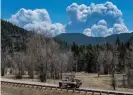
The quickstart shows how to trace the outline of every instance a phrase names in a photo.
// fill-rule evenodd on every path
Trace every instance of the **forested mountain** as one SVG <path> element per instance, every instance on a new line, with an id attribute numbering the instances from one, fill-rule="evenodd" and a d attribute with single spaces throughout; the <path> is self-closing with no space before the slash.
<path id="1" fill-rule="evenodd" d="M 89 37 L 83 34 L 79 33 L 63 33 L 61 34 L 56 36 L 55 38 L 58 39 L 65 41 L 69 44 L 72 44 L 74 42 L 79 45 L 83 45 L 94 44 L 92 45 L 101 44 L 110 43 L 111 44 L 115 44 L 117 37 L 119 37 L 120 41 L 124 43 L 128 41 L 128 40 L 132 40 L 133 38 L 133 33 L 128 33 L 116 34 L 105 37 Z"/>
<path id="2" fill-rule="evenodd" d="M 18 51 L 24 51 L 26 48 L 26 40 L 27 42 L 28 37 L 30 37 L 33 33 L 24 29 L 14 25 L 6 21 L 2 20 L 1 21 L 1 37 L 2 51 L 10 50 L 9 51 L 9 52 Z"/>
<path id="3" fill-rule="evenodd" d="M 12 24 L 12 23 L 2 20 L 1 21 L 1 37 L 2 51 L 4 51 L 8 50 L 10 53 L 14 51 L 25 51 L 26 49 L 26 43 L 29 37 L 30 37 L 35 34 L 35 32 L 29 31 L 26 30 L 17 26 Z M 67 43 L 63 41 L 56 39 L 55 40 L 56 42 L 60 44 L 60 48 L 64 49 L 65 47 L 67 50 L 68 46 Z"/>
<path id="4" fill-rule="evenodd" d="M 125 43 L 126 42 L 133 39 L 133 33 L 127 33 L 119 34 L 119 35 L 117 34 L 106 37 L 89 37 L 83 34 L 79 33 L 63 33 L 55 37 L 55 41 L 59 43 L 61 46 L 61 48 L 70 47 L 69 44 L 73 44 L 73 42 L 74 42 L 79 45 L 83 45 L 92 44 L 92 45 L 101 44 L 109 43 L 114 44 L 116 41 L 117 37 L 119 37 L 120 41 Z M 28 38 L 29 37 L 34 34 L 32 33 L 34 32 L 28 31 L 26 30 L 17 26 L 12 24 L 9 22 L 2 20 L 1 21 L 1 37 L 2 51 L 5 51 L 5 49 L 9 49 L 11 53 L 14 49 L 15 51 L 19 51 L 23 50 L 22 51 L 26 49 L 26 45 L 25 45 Z"/>

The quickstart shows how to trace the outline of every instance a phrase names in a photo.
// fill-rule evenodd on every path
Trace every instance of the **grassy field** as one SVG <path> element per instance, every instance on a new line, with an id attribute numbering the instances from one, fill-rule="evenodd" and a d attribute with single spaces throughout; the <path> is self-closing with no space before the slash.
<path id="1" fill-rule="evenodd" d="M 83 83 L 82 87 L 94 88 L 98 89 L 113 90 L 112 86 L 111 85 L 111 79 L 112 79 L 111 75 L 100 75 L 99 78 L 97 74 L 89 74 L 82 72 L 81 73 L 77 73 L 76 76 L 76 78 L 80 79 L 80 81 L 81 79 Z M 116 90 L 121 91 L 133 92 L 133 89 L 125 88 L 123 88 L 122 82 L 123 78 L 122 74 L 117 74 L 115 75 L 116 77 Z"/>
<path id="2" fill-rule="evenodd" d="M 111 75 L 100 75 L 100 76 L 99 78 L 97 74 L 92 74 L 92 73 L 90 74 L 82 72 L 79 73 L 76 73 L 76 78 L 80 79 L 82 82 L 82 87 L 92 88 L 97 89 L 112 90 L 113 90 L 111 86 Z M 122 81 L 122 75 L 120 74 L 115 75 L 116 77 L 116 90 L 121 91 L 133 92 L 133 89 L 125 88 L 123 88 Z M 21 80 L 30 81 L 40 81 L 37 79 L 28 79 L 27 76 L 23 76 L 25 77 Z M 58 84 L 59 80 L 54 80 L 56 81 L 48 79 L 47 82 L 50 83 L 54 84 Z M 5 77 L 9 78 L 13 78 L 10 76 L 5 76 Z"/>

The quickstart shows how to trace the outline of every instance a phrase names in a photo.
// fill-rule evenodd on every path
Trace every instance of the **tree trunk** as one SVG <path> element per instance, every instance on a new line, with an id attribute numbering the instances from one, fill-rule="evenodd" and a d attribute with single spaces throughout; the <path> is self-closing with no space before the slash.
<path id="1" fill-rule="evenodd" d="M 51 74 L 50 76 L 52 80 L 53 78 L 54 80 L 54 67 L 52 63 L 51 65 L 51 71 L 50 69 Z"/>
<path id="2" fill-rule="evenodd" d="M 31 69 L 29 69 L 28 72 L 29 78 L 34 78 L 33 70 Z"/>
<path id="3" fill-rule="evenodd" d="M 5 68 L 1 68 L 1 76 L 4 76 L 5 74 Z"/>
<path id="4" fill-rule="evenodd" d="M 62 62 L 61 65 L 61 77 L 60 77 L 62 80 Z"/>

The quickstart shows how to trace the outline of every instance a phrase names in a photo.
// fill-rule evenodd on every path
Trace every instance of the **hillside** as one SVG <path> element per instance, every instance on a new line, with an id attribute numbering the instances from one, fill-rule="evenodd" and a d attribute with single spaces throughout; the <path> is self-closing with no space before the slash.
<path id="1" fill-rule="evenodd" d="M 14 51 L 25 51 L 26 49 L 26 43 L 29 37 L 30 37 L 36 33 L 29 31 L 28 31 L 24 29 L 12 24 L 12 23 L 2 20 L 1 21 L 1 40 L 2 50 L 3 52 L 7 50 L 11 53 Z M 59 45 L 60 43 L 60 48 L 63 49 L 67 49 L 69 47 L 66 42 L 59 40 L 55 40 Z"/>
<path id="2" fill-rule="evenodd" d="M 32 36 L 30 35 L 34 33 L 31 32 L 16 26 L 6 21 L 2 20 L 1 21 L 1 43 L 2 51 L 10 50 L 9 51 L 10 53 L 14 51 L 24 51 L 26 48 L 26 42 L 28 38 L 28 37 Z"/>
<path id="3" fill-rule="evenodd" d="M 128 33 L 116 34 L 105 37 L 89 37 L 83 34 L 79 33 L 63 33 L 61 34 L 56 36 L 55 38 L 58 39 L 65 41 L 69 44 L 72 44 L 74 42 L 77 44 L 81 45 L 94 44 L 92 45 L 99 44 L 103 44 L 107 42 L 111 44 L 115 44 L 117 37 L 119 37 L 120 41 L 124 43 L 128 41 L 133 39 L 133 33 Z"/>

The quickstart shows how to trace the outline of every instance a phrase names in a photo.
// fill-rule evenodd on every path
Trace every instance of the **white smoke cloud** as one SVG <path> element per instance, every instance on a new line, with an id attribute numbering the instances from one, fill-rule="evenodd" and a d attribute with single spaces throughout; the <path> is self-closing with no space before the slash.
<path id="1" fill-rule="evenodd" d="M 116 34 L 124 33 L 128 32 L 128 31 L 127 27 L 123 24 L 114 24 L 113 29 L 113 33 Z"/>
<path id="2" fill-rule="evenodd" d="M 83 35 L 84 34 L 88 36 L 99 37 L 105 37 L 110 35 L 113 34 L 128 33 L 128 30 L 126 26 L 122 24 L 113 24 L 115 25 L 111 28 L 106 27 L 108 26 L 105 20 L 101 20 L 96 24 L 95 24 L 90 28 L 88 28 L 84 29 Z"/>
<path id="3" fill-rule="evenodd" d="M 47 35 L 55 36 L 61 33 L 64 33 L 65 32 L 64 27 L 62 24 L 58 23 L 51 23 L 52 21 L 50 19 L 48 12 L 44 9 L 43 9 L 27 10 L 23 8 L 21 9 L 15 14 L 10 17 L 12 18 L 9 18 L 9 21 L 18 26 L 23 28 L 27 30 L 34 31 L 42 33 L 45 33 Z"/>
<path id="4" fill-rule="evenodd" d="M 57 35 L 61 33 L 64 33 L 65 32 L 64 27 L 62 24 L 58 23 L 53 24 L 43 21 L 45 22 L 35 22 L 31 24 L 27 24 L 22 28 L 29 30 L 35 31 L 39 33 L 45 33 L 45 35 L 49 36 L 53 36 L 52 37 Z"/>
<path id="5" fill-rule="evenodd" d="M 91 29 L 90 28 L 86 28 L 85 30 L 84 28 L 83 34 L 87 35 L 88 36 L 92 36 L 91 31 Z"/>
<path id="6" fill-rule="evenodd" d="M 107 36 L 112 34 L 128 32 L 128 30 L 126 26 L 124 25 L 122 17 L 122 12 L 114 5 L 110 2 L 107 2 L 103 4 L 95 4 L 93 3 L 89 6 L 83 5 L 85 4 L 79 5 L 75 3 L 74 3 L 67 7 L 66 10 L 68 14 L 69 19 L 69 23 L 65 26 L 66 31 L 71 32 L 80 32 L 84 31 L 83 33 L 89 36 L 99 37 L 103 36 Z"/>
<path id="7" fill-rule="evenodd" d="M 98 22 L 98 26 L 99 25 L 107 26 L 107 24 L 105 20 L 101 20 Z"/>
<path id="8" fill-rule="evenodd" d="M 61 33 L 68 32 L 84 32 L 82 33 L 88 36 L 100 37 L 104 37 L 113 34 L 117 34 L 121 33 L 130 32 L 125 25 L 122 18 L 122 12 L 114 5 L 110 2 L 107 2 L 103 4 L 95 4 L 93 3 L 88 6 L 84 5 L 85 4 L 79 5 L 75 3 L 74 3 L 67 7 L 66 10 L 68 14 L 69 20 L 68 24 L 66 25 L 65 26 L 59 23 L 52 23 L 52 22 L 47 11 L 48 10 L 42 9 L 29 10 L 22 8 L 15 14 L 11 16 L 8 20 L 14 24 L 18 26 L 31 31 L 35 31 L 40 33 L 44 33 L 47 35 L 55 36 Z"/>

